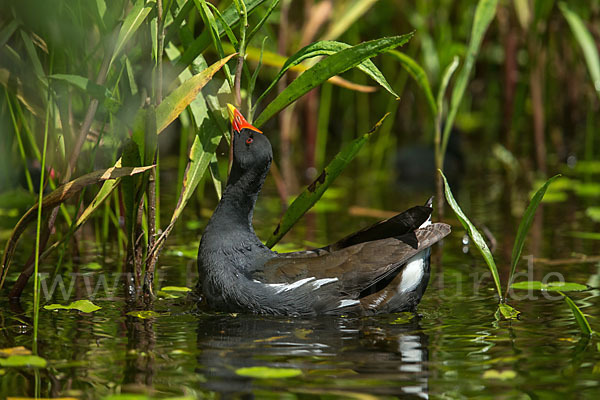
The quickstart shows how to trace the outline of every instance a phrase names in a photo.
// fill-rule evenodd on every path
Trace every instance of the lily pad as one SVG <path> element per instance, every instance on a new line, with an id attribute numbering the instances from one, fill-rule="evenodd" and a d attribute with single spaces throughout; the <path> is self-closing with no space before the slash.
<path id="1" fill-rule="evenodd" d="M 46 368 L 47 362 L 44 358 L 34 355 L 12 355 L 7 358 L 0 358 L 0 366 L 5 367 L 33 367 Z"/>
<path id="2" fill-rule="evenodd" d="M 531 290 L 561 291 L 580 291 L 589 290 L 588 286 L 576 283 L 568 282 L 555 282 L 543 283 L 539 281 L 525 281 L 521 282 L 514 283 L 510 286 L 514 289 Z"/>
<path id="3" fill-rule="evenodd" d="M 62 309 L 67 310 L 77 310 L 86 313 L 92 313 L 102 308 L 96 305 L 88 300 L 78 300 L 73 302 L 68 305 L 54 304 L 44 306 L 44 309 L 51 310 L 58 310 Z"/>
<path id="4" fill-rule="evenodd" d="M 288 378 L 298 376 L 302 374 L 302 371 L 298 369 L 288 368 L 274 368 L 268 367 L 259 366 L 255 367 L 240 368 L 235 371 L 237 375 L 254 378 L 263 379 L 275 379 Z"/>

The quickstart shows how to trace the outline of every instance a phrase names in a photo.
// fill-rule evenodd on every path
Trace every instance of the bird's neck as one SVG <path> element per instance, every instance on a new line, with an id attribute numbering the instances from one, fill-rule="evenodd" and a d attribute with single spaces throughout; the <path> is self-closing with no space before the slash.
<path id="1" fill-rule="evenodd" d="M 268 167 L 263 170 L 252 169 L 243 171 L 240 167 L 234 164 L 224 192 L 207 228 L 211 228 L 221 230 L 222 232 L 233 231 L 241 233 L 246 232 L 254 235 L 252 223 L 253 212 L 258 195 L 262 187 L 268 171 Z"/>

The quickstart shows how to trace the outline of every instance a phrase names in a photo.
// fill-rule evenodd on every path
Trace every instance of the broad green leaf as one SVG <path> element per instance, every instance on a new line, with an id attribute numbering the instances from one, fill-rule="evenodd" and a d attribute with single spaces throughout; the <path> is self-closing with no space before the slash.
<path id="1" fill-rule="evenodd" d="M 29 367 L 44 368 L 47 366 L 47 362 L 44 358 L 34 355 L 12 355 L 7 358 L 0 358 L 0 366 L 5 367 Z"/>
<path id="2" fill-rule="evenodd" d="M 560 2 L 559 6 L 583 52 L 587 64 L 588 70 L 592 78 L 592 79 L 595 90 L 600 99 L 600 58 L 597 47 L 596 42 L 580 17 L 574 12 L 570 10 L 566 2 Z"/>
<path id="3" fill-rule="evenodd" d="M 312 43 L 303 48 L 286 60 L 281 69 L 275 78 L 256 101 L 257 105 L 284 75 L 288 70 L 298 65 L 308 59 L 320 56 L 330 56 L 353 46 L 345 43 L 333 41 L 319 41 L 321 42 Z M 370 59 L 367 59 L 359 64 L 357 68 L 364 72 L 377 82 L 389 92 L 397 98 L 400 96 L 393 90 L 383 75 Z"/>
<path id="4" fill-rule="evenodd" d="M 255 122 L 255 126 L 259 127 L 280 111 L 309 91 L 318 86 L 330 78 L 346 71 L 356 66 L 365 60 L 404 44 L 412 37 L 413 33 L 400 36 L 388 37 L 362 43 L 342 50 L 320 61 L 289 84 L 265 109 L 259 116 Z"/>
<path id="5" fill-rule="evenodd" d="M 553 282 L 543 283 L 539 281 L 524 281 L 511 284 L 511 288 L 515 289 L 530 290 L 562 291 L 580 291 L 589 290 L 588 286 L 576 283 L 568 282 Z"/>
<path id="6" fill-rule="evenodd" d="M 184 69 L 191 65 L 198 55 L 202 53 L 209 45 L 211 42 L 210 32 L 204 29 L 203 33 L 199 36 L 187 47 L 177 63 L 175 73 L 178 74 Z M 239 23 L 240 17 L 233 1 L 222 13 L 223 19 L 229 27 L 233 28 Z M 267 0 L 246 0 L 245 2 L 247 11 L 249 15 L 260 5 Z M 219 37 L 223 35 L 226 31 L 220 26 L 218 33 Z"/>
<path id="7" fill-rule="evenodd" d="M 536 210 L 542 200 L 549 185 L 561 175 L 555 175 L 555 176 L 547 180 L 543 186 L 537 191 L 531 200 L 524 213 L 518 228 L 513 248 L 511 260 L 511 269 L 508 282 L 510 283 L 514 274 L 524 246 L 525 239 L 533 221 Z"/>
<path id="8" fill-rule="evenodd" d="M 69 74 L 54 74 L 49 76 L 49 78 L 57 80 L 65 81 L 78 88 L 82 90 L 92 97 L 101 100 L 108 99 L 112 99 L 112 95 L 109 89 L 104 86 L 97 84 L 86 78 L 82 76 Z"/>
<path id="9" fill-rule="evenodd" d="M 187 80 L 164 99 L 156 109 L 157 123 L 157 129 L 159 134 L 173 121 L 178 117 L 181 113 L 196 97 L 200 91 L 212 78 L 215 73 L 228 61 L 236 54 L 231 54 L 215 63 L 200 73 Z"/>
<path id="10" fill-rule="evenodd" d="M 112 57 L 109 65 L 111 65 L 119 54 L 125 45 L 139 28 L 150 12 L 154 7 L 157 1 L 153 0 L 137 0 L 125 19 L 119 32 Z"/>
<path id="11" fill-rule="evenodd" d="M 423 90 L 425 94 L 427 101 L 433 116 L 436 116 L 438 111 L 436 103 L 433 96 L 428 78 L 422 67 L 412 58 L 405 54 L 395 50 L 390 50 L 388 53 L 394 57 L 410 75 Z"/>
<path id="12" fill-rule="evenodd" d="M 102 308 L 94 304 L 88 300 L 77 300 L 67 305 L 55 304 L 48 305 L 44 306 L 44 309 L 49 310 L 77 310 L 86 313 L 92 313 Z"/>
<path id="13" fill-rule="evenodd" d="M 560 294 L 564 296 L 565 301 L 571 310 L 578 325 L 582 333 L 585 335 L 591 336 L 594 332 L 591 327 L 587 319 L 576 304 L 567 296 L 563 293 L 559 291 Z"/>
<path id="14" fill-rule="evenodd" d="M 276 379 L 289 378 L 297 376 L 302 375 L 302 371 L 298 369 L 288 368 L 278 368 L 264 367 L 258 366 L 256 367 L 239 368 L 235 372 L 236 374 L 242 376 L 260 379 Z"/>
<path id="15" fill-rule="evenodd" d="M 112 180 L 126 176 L 130 176 L 145 172 L 154 166 L 152 166 L 137 168 L 120 168 L 112 167 L 108 169 L 93 172 L 82 176 L 62 185 L 44 197 L 42 201 L 42 210 L 47 210 L 56 207 L 86 187 L 107 180 Z M 37 213 L 38 205 L 37 203 L 27 211 L 15 226 L 7 243 L 5 249 L 0 270 L 0 288 L 2 288 L 14 250 L 20 237 L 30 222 L 37 218 Z"/>
<path id="16" fill-rule="evenodd" d="M 501 315 L 503 318 L 508 320 L 517 319 L 521 312 L 516 309 L 513 307 L 505 303 L 499 303 L 496 318 L 499 319 L 498 317 Z M 498 311 L 499 313 L 500 315 L 498 315 Z"/>
<path id="17" fill-rule="evenodd" d="M 502 292 L 497 268 L 492 255 L 483 237 L 471 222 L 466 216 L 456 201 L 453 195 L 445 176 L 441 170 L 439 172 L 442 176 L 445 186 L 445 196 L 447 201 L 461 223 L 466 230 L 478 249 L 481 253 L 492 274 L 500 300 L 502 300 Z"/>
<path id="18" fill-rule="evenodd" d="M 354 158 L 360 149 L 370 137 L 381 125 L 389 113 L 388 113 L 367 133 L 356 139 L 343 148 L 334 158 L 314 182 L 310 185 L 294 200 L 285 213 L 277 227 L 265 244 L 271 249 L 292 227 L 321 197 L 325 191 Z"/>
<path id="19" fill-rule="evenodd" d="M 466 89 L 470 74 L 476 60 L 483 37 L 495 15 L 498 0 L 479 0 L 475 12 L 471 34 L 463 67 L 459 73 L 455 84 L 452 93 L 449 112 L 446 121 L 443 134 L 441 152 L 442 156 L 445 154 L 451 130 L 453 126 L 456 115 Z"/>

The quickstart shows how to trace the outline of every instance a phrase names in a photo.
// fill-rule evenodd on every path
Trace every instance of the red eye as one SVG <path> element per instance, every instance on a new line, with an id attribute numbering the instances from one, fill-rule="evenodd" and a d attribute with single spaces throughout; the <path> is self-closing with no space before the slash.
<path id="1" fill-rule="evenodd" d="M 253 139 L 252 137 L 248 137 L 246 140 L 246 144 L 250 144 L 253 143 Z"/>

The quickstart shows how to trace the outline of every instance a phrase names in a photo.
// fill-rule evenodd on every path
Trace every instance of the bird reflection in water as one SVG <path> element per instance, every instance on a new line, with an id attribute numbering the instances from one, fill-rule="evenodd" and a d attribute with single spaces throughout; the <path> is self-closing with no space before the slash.
<path id="1" fill-rule="evenodd" d="M 202 389 L 225 398 L 261 398 L 268 395 L 295 394 L 308 397 L 326 395 L 345 397 L 360 393 L 378 396 L 397 396 L 403 398 L 428 398 L 428 336 L 422 332 L 417 321 L 396 325 L 391 323 L 396 318 L 394 314 L 380 317 L 356 318 L 323 317 L 315 319 L 268 317 L 249 315 L 214 314 L 200 317 L 197 334 L 198 358 L 197 372 L 206 380 Z M 303 375 L 286 379 L 253 379 L 236 374 L 237 369 L 256 366 L 300 369 Z"/>

